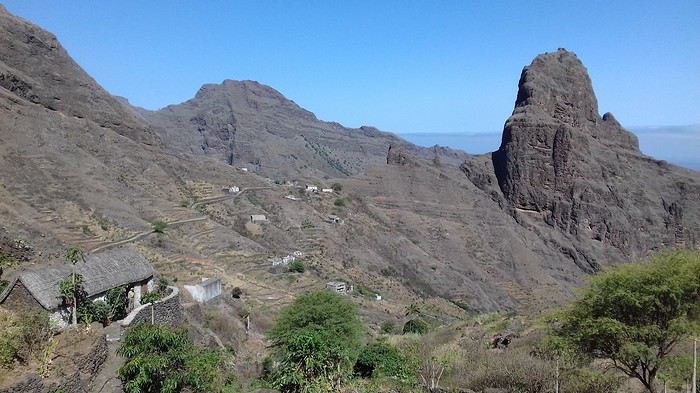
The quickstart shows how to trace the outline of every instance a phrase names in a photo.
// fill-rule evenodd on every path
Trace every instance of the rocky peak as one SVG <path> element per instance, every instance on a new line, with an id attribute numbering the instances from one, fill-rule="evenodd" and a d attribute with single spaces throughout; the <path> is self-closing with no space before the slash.
<path id="1" fill-rule="evenodd" d="M 574 127 L 594 125 L 599 121 L 598 107 L 597 102 L 587 70 L 574 53 L 562 49 L 555 52 L 542 54 L 536 57 L 531 64 L 523 69 L 519 83 L 519 89 L 513 114 L 525 113 L 546 115 Z"/>

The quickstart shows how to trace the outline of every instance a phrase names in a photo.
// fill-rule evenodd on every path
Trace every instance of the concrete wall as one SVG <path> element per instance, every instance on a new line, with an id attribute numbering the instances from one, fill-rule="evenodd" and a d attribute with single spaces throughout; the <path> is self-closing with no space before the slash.
<path id="1" fill-rule="evenodd" d="M 223 289 L 221 281 L 222 280 L 216 279 L 212 280 L 206 280 L 199 284 L 193 285 L 184 285 L 185 289 L 189 292 L 193 299 L 198 302 L 203 303 L 221 295 Z"/>
<path id="2" fill-rule="evenodd" d="M 145 304 L 133 310 L 129 315 L 119 322 L 122 327 L 126 327 L 135 326 L 142 323 L 151 323 L 152 316 L 151 307 L 154 306 L 153 313 L 154 323 L 159 325 L 176 326 L 180 325 L 183 319 L 178 288 L 169 286 L 171 292 L 169 295 L 153 304 Z"/>

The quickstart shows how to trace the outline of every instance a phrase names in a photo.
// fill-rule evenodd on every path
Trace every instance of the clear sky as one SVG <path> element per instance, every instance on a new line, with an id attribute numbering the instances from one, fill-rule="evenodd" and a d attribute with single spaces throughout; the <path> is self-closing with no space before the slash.
<path id="1" fill-rule="evenodd" d="M 111 93 L 129 98 L 133 104 L 153 109 L 190 99 L 203 83 L 219 83 L 225 79 L 251 79 L 270 85 L 325 120 L 338 121 L 348 126 L 373 125 L 383 130 L 401 133 L 468 133 L 499 132 L 514 103 L 520 71 L 536 54 L 563 47 L 576 52 L 590 71 L 601 112 L 612 111 L 625 126 L 700 124 L 700 1 L 436 1 L 188 1 L 136 1 L 18 0 L 4 2 L 8 10 L 53 32 L 81 66 Z"/>

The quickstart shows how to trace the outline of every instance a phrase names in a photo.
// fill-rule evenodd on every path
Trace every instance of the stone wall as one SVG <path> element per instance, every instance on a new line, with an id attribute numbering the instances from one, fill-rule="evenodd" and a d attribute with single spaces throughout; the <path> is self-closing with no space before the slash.
<path id="1" fill-rule="evenodd" d="M 22 381 L 6 388 L 0 389 L 0 393 L 53 393 L 59 391 L 65 393 L 83 393 L 89 391 L 90 385 L 106 360 L 108 355 L 107 341 L 104 335 L 100 335 L 93 344 L 90 352 L 79 358 L 74 360 L 77 371 L 62 377 L 60 381 L 54 381 L 42 379 L 39 375 L 34 374 Z"/>
<path id="2" fill-rule="evenodd" d="M 3 307 L 10 310 L 23 313 L 32 310 L 43 310 L 43 307 L 36 300 L 26 288 L 20 280 L 15 281 L 10 283 L 8 290 L 10 291 L 6 298 L 0 304 Z"/>
<path id="3" fill-rule="evenodd" d="M 142 305 L 134 310 L 125 318 L 119 322 L 122 327 L 128 327 L 135 326 L 144 322 L 151 323 L 152 315 L 151 307 L 154 307 L 153 312 L 154 323 L 159 325 L 176 326 L 180 325 L 183 319 L 178 288 L 169 286 L 171 293 L 164 298 L 154 303 L 153 305 L 149 304 Z"/>

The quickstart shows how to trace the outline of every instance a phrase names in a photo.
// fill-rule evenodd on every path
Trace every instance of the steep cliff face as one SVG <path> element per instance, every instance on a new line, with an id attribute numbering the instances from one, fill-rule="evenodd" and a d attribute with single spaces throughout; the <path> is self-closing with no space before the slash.
<path id="1" fill-rule="evenodd" d="M 137 141 L 153 145 L 160 144 L 159 139 L 131 108 L 115 100 L 78 66 L 60 44 L 54 35 L 28 22 L 9 14 L 4 8 L 0 7 L 0 86 L 26 100 L 52 111 L 76 118 L 92 120 L 101 127 L 112 129 L 121 134 Z"/>
<path id="2" fill-rule="evenodd" d="M 464 163 L 463 169 L 477 186 L 493 191 L 497 182 L 498 189 L 494 196 L 521 224 L 532 225 L 542 224 L 563 234 L 561 249 L 580 263 L 584 270 L 596 270 L 601 259 L 610 257 L 624 259 L 640 256 L 654 249 L 676 246 L 695 247 L 698 232 L 698 203 L 688 195 L 700 195 L 697 174 L 647 157 L 640 152 L 637 138 L 621 126 L 611 113 L 599 116 L 597 101 L 587 71 L 575 54 L 561 49 L 556 52 L 539 55 L 522 72 L 514 112 L 505 125 L 500 149 L 492 154 L 493 176 L 489 176 L 490 169 L 476 161 Z"/>

